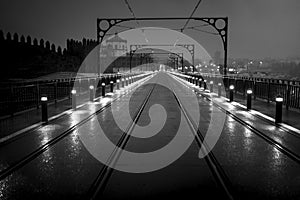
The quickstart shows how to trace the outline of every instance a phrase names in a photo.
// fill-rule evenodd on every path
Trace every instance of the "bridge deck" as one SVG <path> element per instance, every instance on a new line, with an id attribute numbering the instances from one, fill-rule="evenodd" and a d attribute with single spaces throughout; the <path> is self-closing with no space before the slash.
<path id="1" fill-rule="evenodd" d="M 123 198 L 121 199 L 167 197 L 191 197 L 196 195 L 200 197 L 244 199 L 264 199 L 268 198 L 285 199 L 300 198 L 300 144 L 299 135 L 276 126 L 238 107 L 233 106 L 220 98 L 209 95 L 195 89 L 185 81 L 169 73 L 159 72 L 153 76 L 149 76 L 112 96 L 103 98 L 93 103 L 89 103 L 69 114 L 52 121 L 0 146 L 0 176 L 1 180 L 0 199 L 49 198 L 72 198 L 79 199 L 104 197 L 110 199 Z M 200 155 L 206 155 L 203 159 Z"/>

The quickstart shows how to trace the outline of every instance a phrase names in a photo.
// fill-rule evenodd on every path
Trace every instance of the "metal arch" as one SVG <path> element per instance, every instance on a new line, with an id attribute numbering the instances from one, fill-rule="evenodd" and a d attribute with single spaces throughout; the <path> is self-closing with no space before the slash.
<path id="1" fill-rule="evenodd" d="M 172 52 L 168 53 L 157 52 L 155 53 L 141 53 L 141 57 L 142 59 L 144 58 L 146 54 L 162 54 L 166 55 L 167 54 L 171 54 L 176 56 L 176 58 L 180 58 L 181 59 L 180 61 L 182 70 L 183 68 L 183 59 L 184 61 L 183 57 L 183 53 L 176 53 Z M 178 69 L 178 64 L 177 65 L 177 71 Z M 177 59 L 177 63 L 180 63 L 178 61 Z M 131 69 L 131 64 L 130 67 Z M 174 68 L 175 70 L 175 67 Z"/>
<path id="2" fill-rule="evenodd" d="M 130 52 L 129 50 L 130 61 L 129 68 L 130 66 L 130 71 L 131 73 L 132 63 L 132 59 L 135 52 L 140 49 L 144 47 L 159 46 L 172 46 L 174 45 L 164 44 L 151 44 L 153 45 L 149 44 L 132 44 L 134 45 L 130 45 Z M 175 46 L 181 46 L 187 48 L 189 50 L 188 47 L 193 47 L 189 49 L 193 50 L 192 51 L 188 51 L 191 53 L 193 62 L 194 63 L 194 45 L 192 44 L 185 44 L 183 45 L 179 44 Z M 182 54 L 182 59 L 181 61 L 183 67 L 183 52 Z M 172 54 L 176 54 L 177 56 L 179 55 L 173 52 L 170 53 Z M 193 70 L 194 68 L 194 64 L 193 65 Z"/>
<path id="3" fill-rule="evenodd" d="M 100 18 L 102 19 L 97 18 L 97 43 L 100 44 L 103 40 L 105 35 L 109 30 L 109 29 L 117 24 L 127 21 L 139 20 L 146 21 L 167 20 L 185 20 L 189 19 L 201 21 L 206 23 L 214 28 L 218 33 L 222 40 L 224 51 L 224 75 L 228 74 L 227 73 L 227 68 L 228 40 L 228 17 L 202 17 L 182 18 L 178 17 L 172 18 L 168 17 L 168 18 L 120 18 Z M 224 25 L 220 27 L 218 27 L 217 22 L 219 21 L 223 21 Z M 101 29 L 100 23 L 106 23 L 106 27 L 102 28 Z"/>
<path id="4" fill-rule="evenodd" d="M 130 46 L 130 54 L 132 54 L 139 49 L 143 48 L 143 47 L 160 46 L 172 46 L 174 45 L 166 44 L 133 44 L 131 45 Z M 175 46 L 183 47 L 184 48 L 188 50 L 192 57 L 192 62 L 193 68 L 194 70 L 194 53 L 195 45 L 193 44 L 176 44 Z M 132 48 L 135 47 L 134 49 Z"/>

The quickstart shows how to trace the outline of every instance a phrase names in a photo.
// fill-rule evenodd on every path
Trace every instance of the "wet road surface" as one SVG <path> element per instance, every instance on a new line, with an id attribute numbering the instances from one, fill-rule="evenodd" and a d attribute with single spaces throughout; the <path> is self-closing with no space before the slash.
<path id="1" fill-rule="evenodd" d="M 159 73 L 139 87 L 113 102 L 111 106 L 94 115 L 80 125 L 71 130 L 69 134 L 62 138 L 42 153 L 9 173 L 0 180 L 0 199 L 7 199 L 88 199 L 92 197 L 107 199 L 122 199 L 145 198 L 143 199 L 196 196 L 208 198 L 229 198 L 231 194 L 234 199 L 300 199 L 300 164 L 271 144 L 234 118 L 228 115 L 211 102 L 198 95 L 197 102 L 199 109 L 192 109 L 197 106 L 192 100 L 194 92 L 186 83 L 164 72 Z M 93 103 L 44 127 L 6 145 L 0 147 L 1 168 L 2 172 L 16 162 L 73 125 L 81 121 L 102 107 L 104 103 Z M 124 150 L 140 154 L 158 150 L 171 143 L 175 137 L 179 137 L 176 150 L 168 152 L 162 160 L 175 157 L 176 151 L 192 138 L 192 142 L 175 161 L 164 167 L 144 173 L 131 173 L 125 172 L 119 169 L 138 169 L 144 165 L 156 168 L 159 162 L 147 163 L 135 163 L 124 156 Z M 216 159 L 216 163 L 221 167 L 221 171 L 228 180 L 224 182 L 229 190 L 230 195 L 226 194 L 218 176 L 207 158 L 199 158 L 199 152 L 202 146 L 195 138 L 193 130 L 184 114 L 178 100 L 188 112 L 191 121 L 199 118 L 199 130 L 203 137 L 209 136 L 215 133 L 209 131 L 213 123 L 220 123 L 220 134 L 209 155 Z M 234 111 L 241 119 L 252 124 L 278 142 L 298 155 L 299 142 L 297 138 L 291 139 L 288 134 L 274 131 L 270 124 L 263 124 L 260 119 L 238 115 L 240 111 Z M 108 167 L 99 161 L 101 154 L 107 150 L 99 141 L 99 127 L 105 132 L 108 139 L 117 146 L 124 135 L 124 129 L 132 134 L 119 145 L 124 145 L 114 160 L 113 166 L 118 170 Z M 102 159 L 107 160 L 114 155 L 113 150 Z M 137 115 L 136 123 L 130 125 Z M 226 104 L 219 102 L 226 110 Z M 285 137 L 276 137 L 283 133 Z M 102 180 L 96 182 L 98 176 Z M 128 111 L 123 107 L 128 106 Z"/>

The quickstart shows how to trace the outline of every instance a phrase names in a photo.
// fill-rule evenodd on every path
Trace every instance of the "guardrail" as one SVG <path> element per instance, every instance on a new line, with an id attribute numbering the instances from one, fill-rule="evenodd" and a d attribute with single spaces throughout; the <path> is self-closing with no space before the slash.
<path id="1" fill-rule="evenodd" d="M 256 99 L 256 98 L 270 102 L 275 102 L 275 98 L 279 95 L 283 96 L 284 102 L 283 100 L 283 105 L 285 105 L 286 109 L 293 108 L 300 109 L 300 82 L 298 81 L 277 79 L 261 78 L 245 77 L 223 76 L 214 76 L 207 74 L 192 74 L 187 74 L 197 78 L 202 78 L 208 82 L 213 81 L 216 85 L 220 83 L 224 84 L 226 91 L 228 91 L 230 85 L 235 85 L 235 93 L 246 97 L 246 91 L 251 88 L 253 92 L 253 98 Z"/>
<path id="2" fill-rule="evenodd" d="M 71 98 L 71 91 L 74 85 L 78 86 L 76 89 L 78 93 L 81 93 L 89 90 L 89 86 L 98 83 L 96 87 L 96 93 L 101 89 L 101 85 L 103 81 L 108 88 L 110 81 L 117 82 L 117 79 L 125 78 L 130 76 L 134 74 L 110 74 L 108 75 L 104 75 L 100 77 L 90 77 L 75 79 L 76 78 L 63 79 L 40 81 L 29 82 L 7 83 L 2 83 L 0 87 L 0 117 L 8 116 L 12 116 L 17 113 L 34 108 L 39 109 L 41 105 L 41 101 L 40 100 L 42 96 L 47 96 L 49 103 L 56 103 L 59 101 L 69 99 Z"/>

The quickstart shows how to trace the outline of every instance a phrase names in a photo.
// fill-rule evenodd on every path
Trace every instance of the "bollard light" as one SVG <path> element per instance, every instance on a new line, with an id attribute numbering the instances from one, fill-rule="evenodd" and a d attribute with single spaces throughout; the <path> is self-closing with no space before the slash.
<path id="1" fill-rule="evenodd" d="M 229 101 L 232 102 L 233 101 L 233 97 L 234 85 L 230 85 L 229 88 L 230 91 L 228 92 L 230 92 L 229 97 Z"/>
<path id="2" fill-rule="evenodd" d="M 251 110 L 252 104 L 252 93 L 253 93 L 252 89 L 249 89 L 246 91 L 247 95 L 247 110 Z"/>
<path id="3" fill-rule="evenodd" d="M 278 95 L 275 100 L 276 102 L 276 108 L 275 119 L 275 123 L 281 123 L 282 121 L 282 109 L 283 101 L 283 97 L 282 97 L 279 95 Z"/>
<path id="4" fill-rule="evenodd" d="M 101 84 L 102 88 L 102 97 L 106 96 L 105 95 L 105 83 L 104 82 Z"/>
<path id="5" fill-rule="evenodd" d="M 121 87 L 124 87 L 124 80 L 125 82 L 124 78 L 121 79 L 122 85 Z"/>
<path id="6" fill-rule="evenodd" d="M 117 79 L 117 90 L 121 89 L 120 88 L 120 81 L 121 80 Z"/>
<path id="7" fill-rule="evenodd" d="M 76 102 L 76 94 L 77 92 L 74 88 L 71 92 L 72 96 L 72 109 L 76 110 L 76 105 L 77 107 Z"/>
<path id="8" fill-rule="evenodd" d="M 200 77 L 199 87 L 201 88 L 202 87 L 202 83 L 203 79 L 201 78 Z"/>
<path id="9" fill-rule="evenodd" d="M 110 92 L 112 93 L 113 92 L 114 82 L 112 81 L 110 81 Z"/>
<path id="10" fill-rule="evenodd" d="M 207 88 L 207 83 L 206 85 L 207 81 L 208 80 L 204 80 L 204 92 Z"/>
<path id="11" fill-rule="evenodd" d="M 222 84 L 220 83 L 218 83 L 218 97 L 221 97 L 221 93 L 222 89 L 221 91 Z"/>
<path id="12" fill-rule="evenodd" d="M 45 97 L 41 97 L 41 101 L 42 115 L 42 122 L 48 122 L 48 104 L 47 106 L 48 102 L 48 98 L 44 96 Z"/>
<path id="13" fill-rule="evenodd" d="M 213 90 L 213 81 L 210 81 L 210 91 L 212 94 Z"/>
<path id="14" fill-rule="evenodd" d="M 94 100 L 94 86 L 92 85 L 89 86 L 90 92 L 90 101 L 93 102 Z"/>

